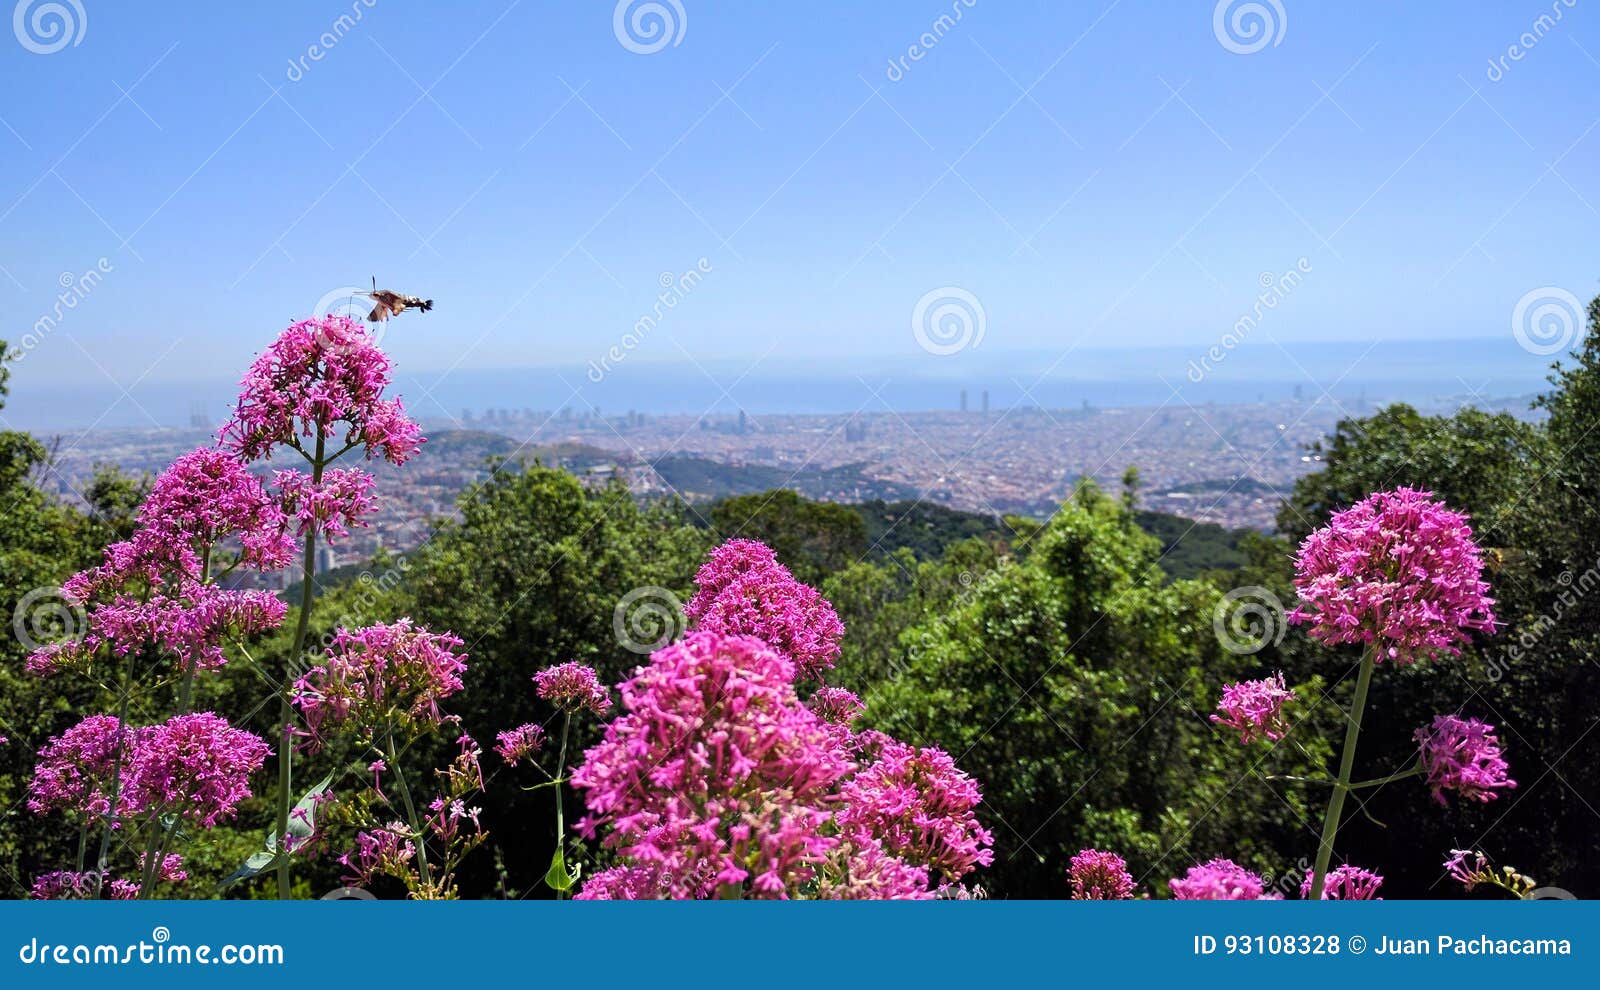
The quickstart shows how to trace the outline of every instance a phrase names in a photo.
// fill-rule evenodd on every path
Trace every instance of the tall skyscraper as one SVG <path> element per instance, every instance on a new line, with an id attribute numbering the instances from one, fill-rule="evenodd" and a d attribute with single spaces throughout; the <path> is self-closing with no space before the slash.
<path id="1" fill-rule="evenodd" d="M 963 388 L 960 392 L 960 412 L 965 413 L 969 411 L 968 391 Z"/>
<path id="2" fill-rule="evenodd" d="M 990 411 L 990 396 L 988 390 L 986 389 L 981 392 L 981 411 L 984 416 L 988 415 Z"/>

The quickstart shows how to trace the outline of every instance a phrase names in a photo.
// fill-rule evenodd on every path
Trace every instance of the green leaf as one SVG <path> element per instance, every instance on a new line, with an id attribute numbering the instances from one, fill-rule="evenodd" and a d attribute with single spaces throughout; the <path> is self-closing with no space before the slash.
<path id="1" fill-rule="evenodd" d="M 296 839 L 308 839 L 315 833 L 315 818 L 316 800 L 331 784 L 334 775 L 330 772 L 298 801 L 290 813 L 288 824 L 289 836 Z M 269 841 L 269 849 L 273 847 Z"/>
<path id="2" fill-rule="evenodd" d="M 256 876 L 274 866 L 278 858 L 277 852 L 262 851 L 253 854 L 237 869 L 220 883 L 219 887 L 224 888 Z"/>
<path id="3" fill-rule="evenodd" d="M 555 852 L 550 866 L 544 878 L 545 883 L 554 890 L 564 892 L 571 889 L 576 883 L 578 879 L 578 871 L 569 873 L 561 849 L 559 845 Z"/>

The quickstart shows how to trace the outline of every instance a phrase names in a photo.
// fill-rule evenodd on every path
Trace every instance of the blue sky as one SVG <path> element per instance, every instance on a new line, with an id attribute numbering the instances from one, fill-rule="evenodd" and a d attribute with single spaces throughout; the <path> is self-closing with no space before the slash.
<path id="1" fill-rule="evenodd" d="M 681 0 L 678 43 L 641 55 L 618 40 L 612 2 L 433 4 L 375 1 L 138 5 L 82 0 L 75 44 L 44 55 L 0 34 L 0 303 L 13 344 L 56 306 L 61 279 L 102 265 L 103 276 L 25 357 L 16 384 L 233 377 L 272 334 L 332 290 L 369 280 L 438 299 L 435 313 L 397 320 L 385 342 L 403 368 L 417 373 L 587 362 L 601 356 L 655 305 L 663 273 L 706 272 L 629 359 L 711 363 L 756 358 L 793 366 L 923 358 L 909 322 L 921 298 L 954 287 L 983 306 L 983 345 L 956 359 L 1028 351 L 1068 365 L 1077 349 L 1152 344 L 1204 351 L 1255 306 L 1263 278 L 1303 266 L 1304 280 L 1259 324 L 1276 341 L 1511 337 L 1512 311 L 1529 291 L 1558 286 L 1585 301 L 1598 289 L 1594 233 L 1600 211 L 1600 13 L 1581 2 L 1280 4 L 1273 44 L 1240 54 L 1217 37 L 1211 2 L 911 2 L 767 4 Z M 1522 59 L 1489 66 L 1532 31 Z M 930 31 L 921 59 L 890 65 Z M 329 31 L 338 35 L 319 60 L 303 56 Z"/>

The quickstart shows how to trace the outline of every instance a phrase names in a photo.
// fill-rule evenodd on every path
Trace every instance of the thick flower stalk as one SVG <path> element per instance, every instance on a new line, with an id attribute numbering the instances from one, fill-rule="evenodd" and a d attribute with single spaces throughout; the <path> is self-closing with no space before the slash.
<path id="1" fill-rule="evenodd" d="M 400 400 L 384 397 L 392 376 L 389 361 L 360 323 L 332 314 L 292 324 L 257 358 L 244 377 L 234 416 L 220 434 L 223 446 L 248 462 L 268 458 L 281 449 L 291 451 L 306 462 L 308 473 L 276 471 L 274 479 L 289 514 L 298 521 L 302 543 L 302 595 L 291 650 L 296 657 L 305 649 L 313 600 L 317 536 L 335 539 L 371 509 L 371 479 L 363 472 L 330 469 L 345 454 L 360 448 L 368 459 L 380 458 L 399 465 L 415 454 L 423 442 L 418 426 L 406 415 Z M 287 836 L 292 800 L 292 690 L 286 685 L 280 696 L 281 734 L 278 743 L 278 834 Z M 289 897 L 290 859 L 277 857 L 278 897 Z"/>
<path id="2" fill-rule="evenodd" d="M 1308 635 L 1326 644 L 1362 644 L 1363 652 L 1346 727 L 1339 768 L 1325 816 L 1308 898 L 1323 898 L 1344 803 L 1352 785 L 1355 755 L 1375 666 L 1386 662 L 1398 666 L 1458 653 L 1473 631 L 1493 632 L 1497 625 L 1479 550 L 1465 515 L 1452 511 L 1427 492 L 1402 488 L 1375 494 L 1330 518 L 1329 525 L 1312 533 L 1300 546 L 1295 584 L 1301 601 L 1287 619 L 1307 626 Z"/>
<path id="3" fill-rule="evenodd" d="M 830 603 L 816 590 L 796 580 L 769 547 L 755 540 L 733 539 L 716 548 L 696 575 L 697 590 L 683 611 L 694 629 L 731 636 L 755 636 L 790 659 L 801 679 L 817 679 L 838 660 L 844 627 Z"/>
<path id="4" fill-rule="evenodd" d="M 1133 898 L 1135 883 L 1122 857 L 1114 853 L 1088 848 L 1080 851 L 1072 857 L 1067 874 L 1074 900 L 1119 900 Z"/>

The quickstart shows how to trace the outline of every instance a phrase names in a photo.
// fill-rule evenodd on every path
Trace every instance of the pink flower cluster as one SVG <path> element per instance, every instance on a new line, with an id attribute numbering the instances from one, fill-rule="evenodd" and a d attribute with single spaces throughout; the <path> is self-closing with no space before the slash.
<path id="1" fill-rule="evenodd" d="M 851 767 L 835 738 L 795 696 L 793 663 L 758 639 L 699 632 L 659 651 L 620 688 L 626 713 L 614 720 L 571 777 L 572 785 L 583 792 L 590 813 L 577 827 L 591 839 L 606 825 L 605 844 L 637 863 L 668 874 L 667 895 L 677 899 L 709 896 L 717 885 L 749 885 L 754 896 L 779 897 L 809 878 L 837 841 L 821 831 L 832 816 L 827 807 L 834 785 Z M 708 877 L 693 868 L 705 861 L 716 871 Z"/>
<path id="2" fill-rule="evenodd" d="M 319 430 L 331 437 L 343 436 L 344 446 L 364 446 L 367 458 L 381 457 L 399 465 L 415 453 L 423 442 L 417 425 L 408 418 L 399 400 L 382 398 L 390 380 L 390 363 L 360 322 L 343 317 L 328 315 L 290 325 L 251 366 L 243 380 L 234 416 L 221 433 L 224 445 L 248 461 L 267 457 L 278 444 L 299 448 L 301 438 L 315 436 Z"/>
<path id="3" fill-rule="evenodd" d="M 949 884 L 957 881 L 977 867 L 992 863 L 992 836 L 978 824 L 973 810 L 982 800 L 977 782 L 958 769 L 949 754 L 937 748 L 918 748 L 872 732 L 863 747 L 876 751 L 876 760 L 858 771 L 839 791 L 844 805 L 834 822 L 846 836 L 866 835 L 878 841 L 888 853 L 909 863 L 934 870 Z"/>
<path id="4" fill-rule="evenodd" d="M 623 865 L 590 878 L 580 895 L 587 899 L 642 897 L 700 898 L 732 889 L 750 897 L 931 897 L 935 872 L 950 883 L 991 859 L 991 839 L 972 814 L 980 799 L 977 786 L 941 750 L 910 747 L 878 732 L 856 736 L 799 702 L 794 661 L 759 638 L 698 631 L 659 651 L 621 687 L 623 711 L 571 776 L 590 810 L 577 828 L 623 855 Z M 854 715 L 860 703 L 846 692 L 826 695 L 817 707 Z"/>
<path id="5" fill-rule="evenodd" d="M 508 766 L 514 767 L 531 758 L 542 748 L 545 732 L 541 725 L 534 723 L 527 723 L 510 730 L 498 732 L 495 751 Z"/>
<path id="6" fill-rule="evenodd" d="M 849 728 L 865 710 L 865 706 L 856 694 L 844 688 L 824 686 L 817 689 L 808 701 L 808 706 L 823 722 L 843 728 Z"/>
<path id="7" fill-rule="evenodd" d="M 1444 791 L 1455 791 L 1465 800 L 1487 802 L 1497 798 L 1497 790 L 1516 788 L 1516 783 L 1508 777 L 1509 765 L 1503 757 L 1501 745 L 1493 726 L 1475 718 L 1463 719 L 1453 715 L 1435 716 L 1431 727 L 1419 728 L 1414 735 L 1419 747 L 1420 760 L 1435 798 L 1440 804 L 1447 804 Z"/>
<path id="8" fill-rule="evenodd" d="M 160 549 L 156 556 L 184 562 L 228 537 L 237 536 L 242 546 L 241 562 L 265 570 L 277 570 L 292 561 L 294 545 L 285 532 L 285 521 L 277 502 L 239 459 L 219 449 L 201 448 L 179 458 L 157 478 L 140 511 L 141 537 L 151 549 Z"/>
<path id="9" fill-rule="evenodd" d="M 801 679 L 817 679 L 838 660 L 844 627 L 830 603 L 816 590 L 796 580 L 769 547 L 755 540 L 733 539 L 716 548 L 696 574 L 697 591 L 683 609 L 693 627 L 701 631 L 758 637 L 793 661 Z"/>
<path id="10" fill-rule="evenodd" d="M 1267 895 L 1265 882 L 1261 876 L 1225 858 L 1216 858 L 1204 864 L 1191 867 L 1182 878 L 1171 878 L 1170 887 L 1175 900 L 1245 900 L 1278 899 L 1273 895 Z"/>
<path id="11" fill-rule="evenodd" d="M 1478 884 L 1493 881 L 1494 872 L 1486 856 L 1481 851 L 1467 850 L 1453 850 L 1451 856 L 1443 865 L 1447 874 L 1463 885 L 1464 891 L 1472 892 Z"/>
<path id="12" fill-rule="evenodd" d="M 117 794 L 115 815 L 126 818 L 152 813 L 172 813 L 207 829 L 233 813 L 239 801 L 250 796 L 248 777 L 262 766 L 269 747 L 252 733 L 230 727 L 226 720 L 211 712 L 175 716 L 159 726 L 122 728 L 115 716 L 91 715 L 42 747 L 29 789 L 28 808 L 38 815 L 57 809 L 96 817 L 112 813 L 112 794 Z"/>
<path id="13" fill-rule="evenodd" d="M 1072 891 L 1072 900 L 1119 900 L 1132 898 L 1136 884 L 1128 870 L 1125 860 L 1117 854 L 1088 848 L 1079 851 L 1070 861 L 1068 876 Z"/>
<path id="14" fill-rule="evenodd" d="M 132 880 L 112 879 L 107 875 L 98 876 L 92 872 L 54 871 L 37 877 L 28 896 L 34 900 L 82 900 L 95 898 L 102 884 L 109 899 L 118 900 L 132 900 L 137 898 L 140 891 L 140 885 Z"/>
<path id="15" fill-rule="evenodd" d="M 297 535 L 303 538 L 311 532 L 324 537 L 331 543 L 348 535 L 348 526 L 368 526 L 363 517 L 376 510 L 373 494 L 375 480 L 371 474 L 357 469 L 332 469 L 325 472 L 320 482 L 314 482 L 311 476 L 303 472 L 283 470 L 274 472 L 274 481 L 282 500 L 282 510 L 286 516 L 298 522 Z"/>
<path id="16" fill-rule="evenodd" d="M 1289 729 L 1283 713 L 1285 703 L 1295 698 L 1294 692 L 1286 687 L 1284 677 L 1281 672 L 1272 677 L 1234 683 L 1225 686 L 1217 707 L 1219 714 L 1210 715 L 1210 721 L 1239 731 L 1241 743 L 1247 744 L 1262 738 L 1272 741 L 1280 740 Z"/>
<path id="17" fill-rule="evenodd" d="M 177 715 L 164 723 L 142 731 L 137 738 L 126 786 L 127 800 L 132 807 L 173 813 L 206 829 L 232 815 L 238 803 L 251 795 L 247 778 L 261 767 L 270 749 L 262 739 L 247 731 L 232 728 L 225 719 L 211 712 Z"/>
<path id="18" fill-rule="evenodd" d="M 550 702 L 570 715 L 585 710 L 602 717 L 611 705 L 609 691 L 600 683 L 597 673 L 593 668 L 574 662 L 567 662 L 547 668 L 536 673 L 533 678 L 538 696 Z"/>
<path id="19" fill-rule="evenodd" d="M 454 652 L 463 642 L 449 633 L 432 633 L 403 618 L 392 624 L 377 624 L 352 631 L 340 628 L 327 652 L 327 659 L 298 679 L 293 686 L 293 701 L 305 718 L 314 740 L 319 741 L 325 732 L 352 720 L 369 731 L 386 724 L 393 718 L 405 724 L 441 724 L 446 718 L 438 704 L 462 688 L 461 678 L 467 667 L 465 656 Z"/>
<path id="20" fill-rule="evenodd" d="M 1383 877 L 1372 871 L 1349 865 L 1341 865 L 1330 870 L 1325 878 L 1322 900 L 1382 900 L 1376 895 L 1384 881 Z M 1310 897 L 1314 876 L 1308 872 L 1302 881 L 1301 894 L 1302 899 Z"/>
<path id="21" fill-rule="evenodd" d="M 1355 643 L 1379 645 L 1378 657 L 1401 665 L 1443 654 L 1456 654 L 1472 629 L 1493 632 L 1496 626 L 1487 584 L 1482 579 L 1482 560 L 1466 517 L 1433 500 L 1430 492 L 1402 488 L 1375 494 L 1332 517 L 1329 525 L 1312 533 L 1300 546 L 1296 586 L 1302 603 L 1288 615 L 1289 621 L 1309 625 L 1308 634 L 1326 644 Z"/>

